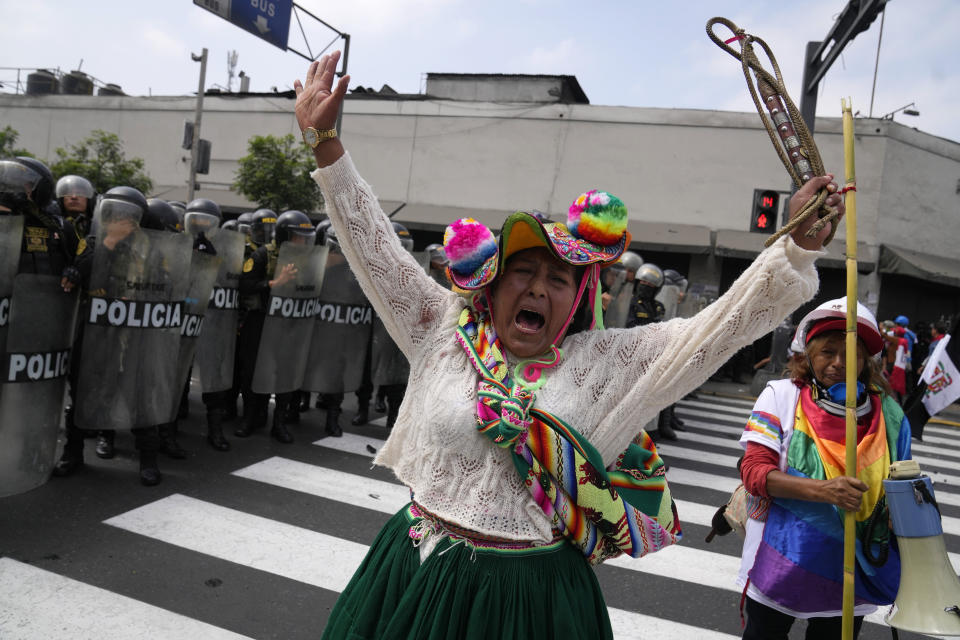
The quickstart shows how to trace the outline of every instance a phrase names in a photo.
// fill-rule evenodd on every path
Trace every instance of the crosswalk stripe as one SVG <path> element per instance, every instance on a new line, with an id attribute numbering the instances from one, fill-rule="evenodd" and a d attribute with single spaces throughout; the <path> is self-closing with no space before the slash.
<path id="1" fill-rule="evenodd" d="M 0 558 L 0 637 L 12 639 L 69 638 L 96 640 L 128 640 L 132 638 L 202 638 L 206 640 L 251 640 L 245 636 L 140 601 L 8 558 Z"/>
<path id="2" fill-rule="evenodd" d="M 939 466 L 940 461 L 935 458 L 930 458 L 925 460 L 921 458 L 919 462 L 927 464 L 921 467 L 925 474 L 929 475 L 934 482 L 941 484 L 938 488 L 960 486 L 960 477 L 930 468 Z M 739 437 L 744 428 L 720 424 L 710 423 L 691 419 L 690 424 L 699 428 L 709 429 L 714 432 Z M 929 447 L 925 447 L 912 443 L 910 447 L 918 454 L 935 451 L 940 454 L 940 450 L 933 450 Z M 960 505 L 960 493 L 954 498 L 948 498 L 942 502 L 946 504 L 955 504 Z M 699 434 L 694 438 L 700 438 Z M 690 458 L 696 460 L 699 458 Z"/>
<path id="3" fill-rule="evenodd" d="M 313 531 L 293 526 L 178 494 L 174 494 L 162 499 L 107 520 L 107 524 L 177 546 L 332 591 L 341 592 L 368 550 L 367 546 Z M 614 608 L 608 608 L 616 638 L 626 640 L 639 640 L 652 624 L 674 637 L 692 640 L 703 638 L 726 640 L 733 637 L 726 634 L 709 635 L 709 631 L 693 626 Z M 223 544 L 223 540 L 231 540 L 229 545 Z"/>
<path id="4" fill-rule="evenodd" d="M 701 433 L 691 434 L 692 439 L 699 444 L 708 444 L 726 448 L 737 451 L 737 458 L 744 451 L 737 440 L 743 429 L 731 430 L 728 436 L 717 436 L 705 435 Z M 960 472 L 960 461 L 947 460 L 931 457 L 920 460 L 924 467 L 931 466 L 941 469 L 956 471 Z M 925 447 L 915 442 L 911 444 L 914 454 L 922 454 L 926 455 L 942 453 L 942 448 Z M 690 418 L 685 420 L 685 424 L 695 428 L 717 430 L 717 425 Z"/>
<path id="5" fill-rule="evenodd" d="M 749 407 L 728 407 L 701 401 L 681 401 L 676 408 L 685 408 L 695 410 L 704 410 L 729 415 L 736 418 L 742 418 L 745 422 L 749 415 L 752 409 L 752 405 Z"/>
<path id="6" fill-rule="evenodd" d="M 179 494 L 172 495 L 106 520 L 106 524 L 170 544 L 326 589 L 342 591 L 366 553 L 365 545 L 228 508 Z"/>
<path id="7" fill-rule="evenodd" d="M 233 475 L 285 488 L 392 515 L 410 501 L 410 491 L 402 485 L 373 479 L 280 457 L 273 457 L 235 471 Z"/>

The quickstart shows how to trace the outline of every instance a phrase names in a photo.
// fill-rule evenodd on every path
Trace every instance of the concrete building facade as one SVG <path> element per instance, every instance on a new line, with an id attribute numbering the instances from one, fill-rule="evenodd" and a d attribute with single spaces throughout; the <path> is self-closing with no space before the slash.
<path id="1" fill-rule="evenodd" d="M 427 95 L 359 93 L 347 97 L 341 135 L 362 175 L 372 185 L 385 210 L 412 229 L 419 246 L 438 240 L 446 224 L 459 217 L 472 216 L 496 230 L 509 211 L 536 209 L 563 220 L 569 203 L 582 191 L 599 187 L 617 195 L 628 205 L 634 247 L 645 259 L 687 274 L 696 291 L 707 299 L 724 290 L 761 249 L 765 236 L 747 231 L 755 188 L 781 191 L 781 209 L 787 206 L 790 183 L 755 113 L 592 106 L 570 76 L 539 77 L 532 83 L 517 82 L 516 76 L 474 78 L 467 87 L 451 73 L 428 78 Z M 924 320 L 960 312 L 960 145 L 887 120 L 856 119 L 856 143 L 860 298 L 885 318 L 902 313 Z M 19 143 L 42 159 L 55 158 L 55 149 L 79 141 L 96 128 L 119 134 L 128 156 L 143 157 L 159 198 L 185 199 L 190 153 L 180 148 L 184 121 L 193 119 L 193 97 L 31 96 L 0 95 L 0 126 L 10 125 L 20 133 Z M 230 189 L 239 158 L 247 153 L 247 140 L 254 135 L 298 135 L 291 94 L 239 95 L 210 93 L 205 97 L 202 136 L 213 143 L 210 174 L 200 177 L 196 196 L 214 199 L 233 212 L 255 207 Z M 826 166 L 844 182 L 840 118 L 819 118 L 815 136 Z M 821 300 L 843 294 L 844 230 L 842 226 L 821 264 Z"/>

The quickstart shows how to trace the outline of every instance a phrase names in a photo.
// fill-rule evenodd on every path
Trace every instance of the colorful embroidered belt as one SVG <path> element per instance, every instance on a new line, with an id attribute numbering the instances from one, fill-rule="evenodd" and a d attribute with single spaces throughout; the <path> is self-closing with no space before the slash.
<path id="1" fill-rule="evenodd" d="M 547 543 L 528 541 L 521 541 L 484 534 L 460 526 L 445 520 L 432 513 L 416 502 L 411 502 L 407 509 L 407 514 L 412 523 L 409 532 L 410 538 L 417 541 L 421 540 L 428 535 L 446 536 L 454 540 L 461 540 L 476 548 L 503 551 L 552 550 L 565 544 L 566 538 L 559 530 L 553 529 L 553 539 Z M 421 521 L 429 524 L 426 530 L 421 525 Z"/>

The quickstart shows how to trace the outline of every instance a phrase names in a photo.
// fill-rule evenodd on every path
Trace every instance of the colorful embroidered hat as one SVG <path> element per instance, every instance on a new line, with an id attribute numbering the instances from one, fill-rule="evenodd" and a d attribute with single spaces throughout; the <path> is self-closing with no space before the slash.
<path id="1" fill-rule="evenodd" d="M 462 219 L 447 227 L 444 238 L 444 249 L 450 262 L 447 268 L 450 279 L 461 290 L 472 291 L 481 289 L 492 282 L 509 257 L 522 250 L 537 247 L 546 247 L 559 260 L 577 266 L 585 266 L 597 263 L 603 266 L 615 263 L 630 241 L 630 233 L 626 230 L 628 217 L 626 207 L 620 199 L 603 191 L 592 190 L 579 196 L 569 208 L 567 224 L 544 221 L 535 215 L 524 212 L 517 212 L 508 217 L 501 230 L 498 244 L 490 231 L 477 221 L 469 218 Z"/>

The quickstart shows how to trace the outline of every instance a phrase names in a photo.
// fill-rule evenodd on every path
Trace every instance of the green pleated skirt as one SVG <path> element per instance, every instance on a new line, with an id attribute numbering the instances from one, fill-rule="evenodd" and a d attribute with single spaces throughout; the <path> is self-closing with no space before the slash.
<path id="1" fill-rule="evenodd" d="M 411 537 L 411 528 L 421 520 L 410 504 L 392 517 L 379 533 L 370 550 L 335 605 L 322 638 L 326 640 L 538 640 L 596 639 L 613 640 L 612 631 L 603 597 L 593 570 L 578 550 L 564 540 L 542 547 L 514 549 L 492 548 L 444 537 L 421 565 L 419 551 Z"/>

